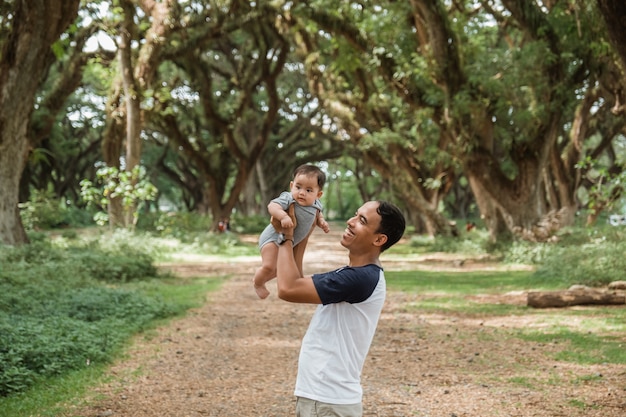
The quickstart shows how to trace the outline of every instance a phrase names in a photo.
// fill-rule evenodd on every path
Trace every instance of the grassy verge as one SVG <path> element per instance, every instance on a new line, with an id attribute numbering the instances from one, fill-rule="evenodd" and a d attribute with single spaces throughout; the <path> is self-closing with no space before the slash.
<path id="1" fill-rule="evenodd" d="M 403 271 L 389 273 L 389 281 L 394 289 L 409 292 L 431 292 L 451 294 L 459 296 L 482 293 L 501 293 L 512 291 L 535 289 L 558 289 L 558 283 L 541 278 L 531 271 L 485 271 L 461 272 Z"/>
<path id="2" fill-rule="evenodd" d="M 0 398 L 1 416 L 22 417 L 32 416 L 45 417 L 51 417 L 67 410 L 68 404 L 79 401 L 90 388 L 102 382 L 107 368 L 107 362 L 98 364 L 90 364 L 78 369 L 52 377 L 40 379 L 27 390 L 7 397 Z M 207 277 L 187 280 L 171 278 L 148 280 L 126 284 L 125 288 L 152 298 L 161 299 L 177 313 L 166 318 L 156 319 L 142 327 L 141 332 L 147 334 L 153 329 L 168 322 L 174 318 L 182 316 L 189 309 L 201 306 L 205 299 L 206 293 L 217 289 L 223 284 L 223 279 Z M 111 358 L 120 357 L 131 335 L 127 335 L 126 342 L 122 343 L 111 354 Z"/>
<path id="3" fill-rule="evenodd" d="M 503 302 L 498 297 L 491 302 L 479 295 L 502 295 L 530 290 L 541 290 L 562 289 L 551 280 L 546 280 L 540 275 L 530 272 L 520 271 L 450 273 L 442 272 L 404 271 L 402 272 L 387 272 L 388 288 L 416 296 L 403 307 L 414 314 L 442 314 L 450 318 L 478 318 L 485 320 L 501 317 L 524 316 L 524 320 L 536 324 L 536 326 L 509 327 L 506 331 L 507 337 L 524 341 L 555 344 L 560 347 L 554 354 L 554 359 L 583 365 L 608 363 L 613 364 L 626 364 L 626 308 L 622 306 L 601 306 L 555 309 L 534 309 L 523 305 Z"/>
<path id="4" fill-rule="evenodd" d="M 13 417 L 55 415 L 55 407 L 77 397 L 102 378 L 103 371 L 110 362 L 119 356 L 135 334 L 147 334 L 158 325 L 185 314 L 189 309 L 204 303 L 206 293 L 219 287 L 224 280 L 216 277 L 182 279 L 158 272 L 153 262 L 161 250 L 150 243 L 150 238 L 115 234 L 84 240 L 36 239 L 31 244 L 18 247 L 0 247 L 0 394 L 0 415 Z"/>

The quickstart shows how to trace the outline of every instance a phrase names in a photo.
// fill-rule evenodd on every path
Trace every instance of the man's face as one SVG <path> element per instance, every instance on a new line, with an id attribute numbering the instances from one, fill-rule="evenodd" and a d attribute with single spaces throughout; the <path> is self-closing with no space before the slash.
<path id="1" fill-rule="evenodd" d="M 292 196 L 300 206 L 311 206 L 314 204 L 315 200 L 320 198 L 322 194 L 318 185 L 316 176 L 308 176 L 300 174 L 296 176 L 290 185 Z"/>
<path id="2" fill-rule="evenodd" d="M 380 226 L 381 218 L 377 211 L 379 203 L 375 201 L 371 201 L 366 203 L 358 209 L 354 216 L 347 221 L 347 226 L 342 237 L 341 244 L 345 247 L 355 251 L 364 250 L 369 250 L 380 237 L 380 233 L 377 232 Z"/>

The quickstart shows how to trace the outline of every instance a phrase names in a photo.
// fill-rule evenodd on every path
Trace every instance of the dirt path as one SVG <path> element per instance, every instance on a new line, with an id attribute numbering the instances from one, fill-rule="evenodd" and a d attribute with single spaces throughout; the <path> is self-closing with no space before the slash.
<path id="1" fill-rule="evenodd" d="M 500 416 L 622 417 L 626 415 L 626 367 L 613 365 L 578 366 L 554 360 L 550 355 L 559 349 L 558 344 L 541 344 L 508 339 L 507 332 L 512 327 L 535 325 L 532 317 L 516 316 L 497 320 L 414 313 L 406 307 L 420 302 L 419 296 L 390 292 L 363 375 L 365 416 L 477 417 Z M 98 387 L 91 395 L 86 406 L 72 410 L 67 416 L 106 417 L 292 416 L 294 408 L 293 389 L 299 345 L 315 306 L 289 304 L 276 299 L 274 284 L 268 286 L 273 293 L 267 300 L 258 300 L 249 282 L 259 261 L 256 257 L 234 261 L 169 266 L 181 274 L 206 276 L 223 273 L 233 275 L 218 292 L 210 294 L 204 306 L 158 330 L 148 338 L 138 337 L 126 356 L 110 369 L 110 381 Z M 339 246 L 336 232 L 330 235 L 313 234 L 305 260 L 309 274 L 346 263 L 346 252 Z M 423 267 L 424 260 L 416 259 L 414 265 L 382 258 L 386 270 Z M 459 263 L 451 258 L 439 266 L 459 269 Z M 520 303 L 520 296 L 510 296 L 504 302 Z"/>

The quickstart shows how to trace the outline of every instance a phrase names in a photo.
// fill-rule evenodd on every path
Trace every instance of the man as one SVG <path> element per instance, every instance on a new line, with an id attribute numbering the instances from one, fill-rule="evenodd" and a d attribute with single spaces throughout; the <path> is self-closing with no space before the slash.
<path id="1" fill-rule="evenodd" d="M 295 394 L 297 398 L 296 417 L 330 416 L 345 417 L 362 417 L 362 402 L 361 371 L 373 338 L 385 299 L 386 285 L 383 271 L 379 256 L 402 237 L 405 227 L 405 218 L 397 207 L 385 201 L 370 201 L 361 206 L 353 217 L 349 219 L 340 244 L 349 250 L 349 264 L 334 271 L 302 277 L 296 264 L 293 253 L 293 229 L 283 229 L 283 238 L 279 248 L 277 268 L 278 297 L 289 302 L 318 304 L 302 343 L 299 360 Z"/>

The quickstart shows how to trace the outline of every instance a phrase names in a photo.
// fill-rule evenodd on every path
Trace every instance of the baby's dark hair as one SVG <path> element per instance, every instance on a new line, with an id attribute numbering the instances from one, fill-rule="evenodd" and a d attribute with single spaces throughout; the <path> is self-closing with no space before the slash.
<path id="1" fill-rule="evenodd" d="M 308 177 L 312 176 L 316 176 L 318 185 L 321 191 L 325 184 L 326 180 L 326 176 L 324 172 L 318 167 L 314 165 L 307 164 L 303 164 L 298 167 L 294 170 L 293 176 L 294 178 L 299 175 L 303 175 Z"/>
<path id="2" fill-rule="evenodd" d="M 381 220 L 379 230 L 376 232 L 384 234 L 387 236 L 387 240 L 381 248 L 381 253 L 399 241 L 404 233 L 406 225 L 404 216 L 397 206 L 385 201 L 379 200 L 379 206 L 377 209 L 377 213 L 381 216 Z"/>

